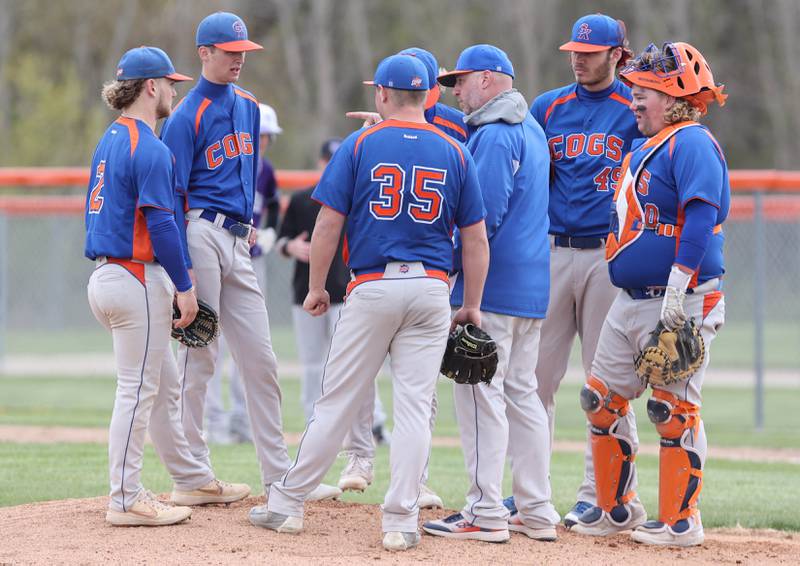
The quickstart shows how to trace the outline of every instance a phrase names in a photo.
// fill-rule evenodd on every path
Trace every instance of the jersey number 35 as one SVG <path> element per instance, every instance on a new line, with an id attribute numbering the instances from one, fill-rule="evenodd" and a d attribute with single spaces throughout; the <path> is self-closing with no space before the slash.
<path id="1" fill-rule="evenodd" d="M 414 166 L 412 171 L 411 188 L 411 199 L 406 208 L 406 212 L 414 222 L 429 224 L 433 223 L 441 216 L 443 196 L 438 187 L 445 185 L 447 170 L 418 166 Z M 406 172 L 400 165 L 389 163 L 380 163 L 371 170 L 371 180 L 379 184 L 378 191 L 378 198 L 370 201 L 370 211 L 373 217 L 378 220 L 394 220 L 403 212 Z"/>

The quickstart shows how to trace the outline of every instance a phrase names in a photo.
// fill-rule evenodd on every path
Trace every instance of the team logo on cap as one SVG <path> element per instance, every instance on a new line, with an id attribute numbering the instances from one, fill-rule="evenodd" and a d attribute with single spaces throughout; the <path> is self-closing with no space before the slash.
<path id="1" fill-rule="evenodd" d="M 579 28 L 577 40 L 585 41 L 589 41 L 589 36 L 592 31 L 588 24 L 588 23 L 583 22 Z"/>
<path id="2" fill-rule="evenodd" d="M 122 67 L 121 67 L 117 69 L 116 76 L 118 77 L 122 75 L 123 73 L 124 72 Z"/>
<path id="3" fill-rule="evenodd" d="M 414 87 L 420 87 L 422 84 L 422 78 L 416 76 L 412 78 L 411 82 L 411 86 Z"/>
<path id="4" fill-rule="evenodd" d="M 237 20 L 233 22 L 232 26 L 235 34 L 238 39 L 245 39 L 246 33 L 244 24 L 241 20 Z"/>

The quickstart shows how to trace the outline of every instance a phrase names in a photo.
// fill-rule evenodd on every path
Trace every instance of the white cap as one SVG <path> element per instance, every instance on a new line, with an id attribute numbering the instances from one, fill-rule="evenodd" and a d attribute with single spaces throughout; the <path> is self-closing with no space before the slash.
<path id="1" fill-rule="evenodd" d="M 259 104 L 260 114 L 260 135 L 269 134 L 280 134 L 284 130 L 279 126 L 277 116 L 275 111 L 271 106 L 264 104 Z"/>

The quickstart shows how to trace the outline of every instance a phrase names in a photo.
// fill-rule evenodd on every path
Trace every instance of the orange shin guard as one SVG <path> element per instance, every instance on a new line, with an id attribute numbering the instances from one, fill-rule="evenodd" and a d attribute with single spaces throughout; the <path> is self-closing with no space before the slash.
<path id="1" fill-rule="evenodd" d="M 609 390 L 607 386 L 602 380 L 590 375 L 581 393 L 581 404 L 591 425 L 591 441 L 594 464 L 597 496 L 597 505 L 609 513 L 614 507 L 628 502 L 636 496 L 635 492 L 629 489 L 630 480 L 632 476 L 635 456 L 631 439 L 617 432 L 618 420 L 630 410 L 628 400 Z"/>
<path id="2" fill-rule="evenodd" d="M 648 414 L 661 437 L 659 476 L 659 521 L 673 526 L 679 520 L 688 518 L 696 512 L 698 499 L 702 486 L 702 463 L 700 455 L 690 443 L 699 433 L 701 422 L 699 414 L 700 407 L 691 403 L 680 400 L 674 395 L 666 391 L 654 389 L 653 396 L 648 402 Z"/>

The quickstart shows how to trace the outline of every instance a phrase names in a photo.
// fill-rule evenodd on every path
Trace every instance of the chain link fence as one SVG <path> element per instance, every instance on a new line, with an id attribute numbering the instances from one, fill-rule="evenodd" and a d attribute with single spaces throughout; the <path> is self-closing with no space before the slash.
<path id="1" fill-rule="evenodd" d="M 14 209 L 13 215 L 0 206 L 0 353 L 5 373 L 24 373 L 29 366 L 46 366 L 49 359 L 58 371 L 69 371 L 72 363 L 81 371 L 92 372 L 92 361 L 110 353 L 110 339 L 94 319 L 87 305 L 86 282 L 95 265 L 83 257 L 84 233 L 82 213 L 73 212 L 43 214 L 33 203 L 27 210 Z M 800 386 L 800 302 L 794 292 L 800 279 L 800 196 L 770 194 L 736 195 L 731 215 L 724 228 L 727 272 L 724 279 L 727 308 L 727 321 L 713 347 L 713 370 L 726 372 L 746 383 L 755 383 L 757 378 L 779 376 L 783 383 Z M 273 252 L 267 258 L 267 302 L 276 352 L 282 362 L 295 362 L 296 351 L 291 319 L 291 288 L 292 262 Z"/>

